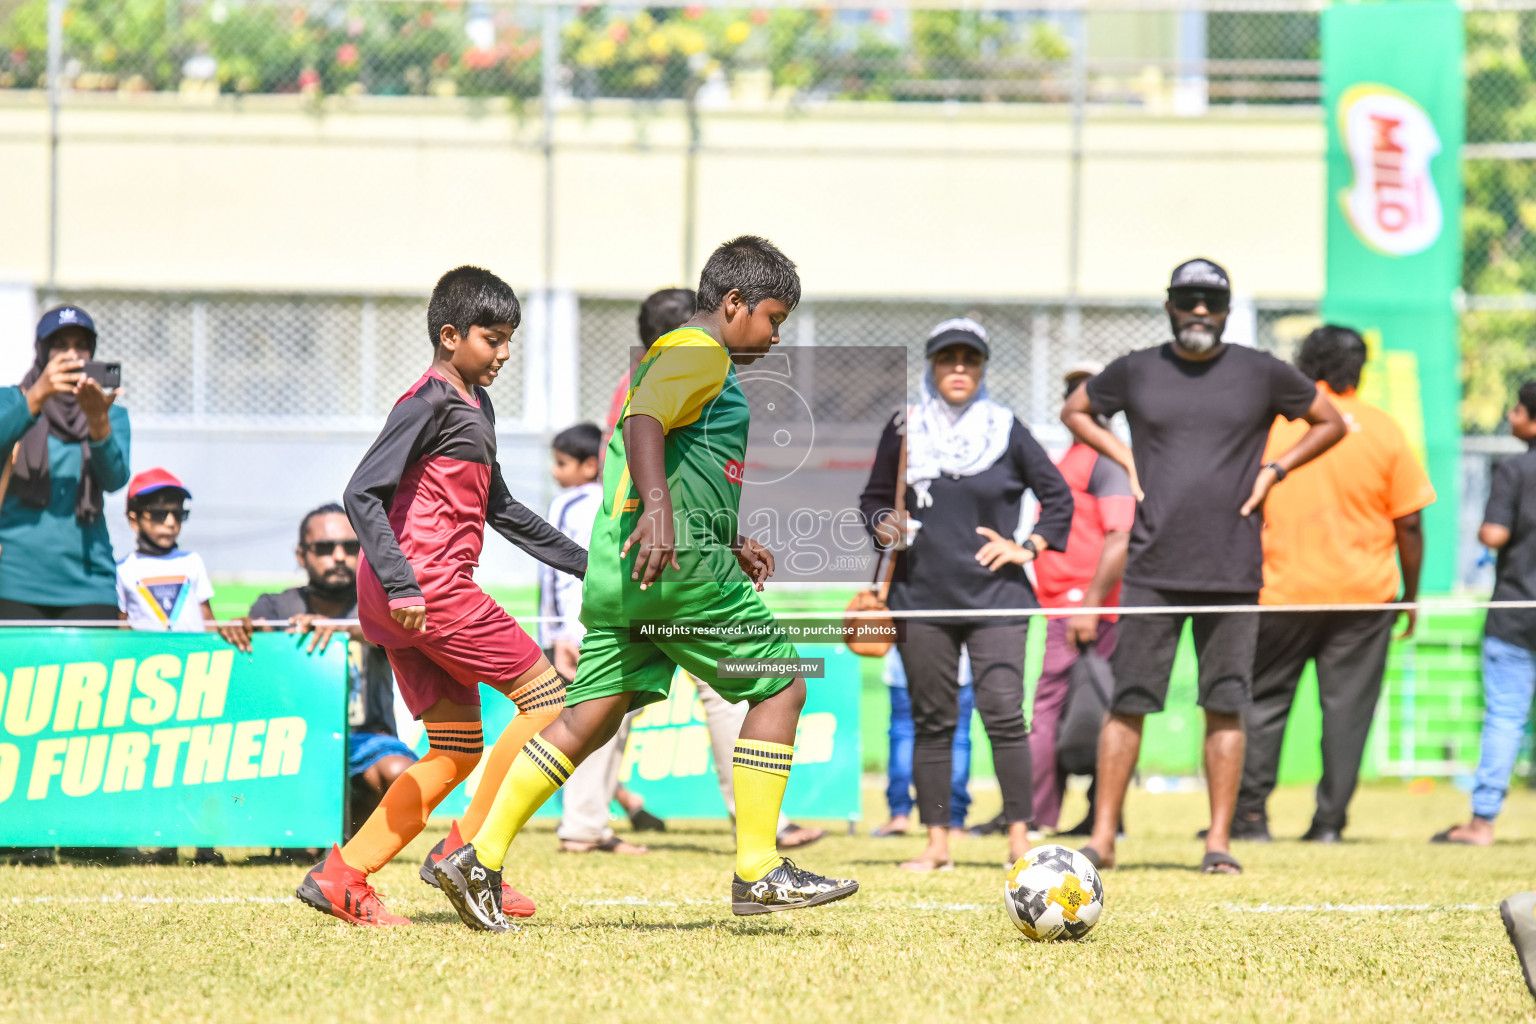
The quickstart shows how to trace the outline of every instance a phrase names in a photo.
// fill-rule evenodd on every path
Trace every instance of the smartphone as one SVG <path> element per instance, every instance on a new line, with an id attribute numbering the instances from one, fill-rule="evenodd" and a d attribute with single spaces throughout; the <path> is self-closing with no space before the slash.
<path id="1" fill-rule="evenodd" d="M 84 367 L 84 372 L 86 376 L 96 381 L 101 388 L 105 391 L 116 389 L 121 386 L 121 362 L 87 361 Z"/>

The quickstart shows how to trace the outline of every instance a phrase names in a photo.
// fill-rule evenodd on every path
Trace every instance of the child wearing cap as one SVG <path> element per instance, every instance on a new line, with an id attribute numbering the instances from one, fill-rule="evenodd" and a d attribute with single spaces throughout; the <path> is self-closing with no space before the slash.
<path id="1" fill-rule="evenodd" d="M 185 504 L 192 497 L 181 481 L 167 470 L 158 467 L 139 473 L 128 482 L 127 518 L 137 537 L 135 550 L 117 563 L 118 616 L 136 630 L 200 632 L 215 618 L 210 602 L 214 592 L 201 556 L 177 547 L 181 526 L 190 513 Z M 223 858 L 211 848 L 199 847 L 193 860 L 201 864 L 223 864 Z M 226 639 L 249 652 L 249 640 L 242 631 L 219 630 Z M 173 863 L 177 854 L 174 848 L 159 848 L 148 855 L 156 862 Z"/>
<path id="2" fill-rule="evenodd" d="M 214 591 L 200 555 L 179 549 L 177 544 L 183 521 L 191 514 L 185 503 L 192 497 L 180 480 L 160 467 L 138 473 L 129 483 L 126 517 L 137 538 L 135 550 L 117 563 L 117 585 L 119 616 L 134 629 L 189 632 L 203 631 L 215 617 L 210 604 Z"/>

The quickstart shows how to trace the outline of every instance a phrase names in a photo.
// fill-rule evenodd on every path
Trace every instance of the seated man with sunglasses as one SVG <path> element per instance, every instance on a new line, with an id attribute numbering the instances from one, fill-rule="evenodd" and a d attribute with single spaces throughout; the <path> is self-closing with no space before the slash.
<path id="1" fill-rule="evenodd" d="M 307 647 L 310 653 L 323 652 L 337 633 L 344 632 L 348 648 L 351 684 L 349 702 L 349 771 L 351 790 L 349 835 L 368 817 L 393 783 L 417 759 L 411 749 L 398 738 L 394 712 L 394 681 L 386 651 L 367 642 L 359 625 L 343 631 L 334 626 L 316 625 L 318 620 L 356 618 L 356 579 L 360 544 L 342 505 L 330 502 L 311 511 L 301 520 L 296 558 L 309 577 L 306 585 L 260 596 L 250 610 L 250 620 L 287 620 L 289 632 L 314 634 Z"/>
<path id="2" fill-rule="evenodd" d="M 1271 487 L 1345 437 L 1342 416 L 1313 380 L 1267 353 L 1222 342 L 1232 293 L 1226 271 L 1208 260 L 1194 259 L 1174 269 L 1166 302 L 1173 341 L 1122 356 L 1070 394 L 1061 418 L 1077 439 L 1124 466 L 1138 503 L 1129 541 L 1121 601 L 1124 608 L 1255 605 L 1262 585 L 1261 507 Z M 1198 666 L 1198 698 L 1207 720 L 1204 749 L 1212 818 L 1201 868 L 1208 873 L 1238 874 L 1243 869 L 1230 852 L 1229 833 L 1244 761 L 1243 713 L 1250 703 L 1259 618 L 1252 613 L 1126 614 L 1112 659 L 1116 687 L 1099 745 L 1096 818 L 1085 854 L 1098 866 L 1112 867 L 1121 805 L 1138 757 L 1144 716 L 1164 710 L 1173 662 L 1185 621 L 1191 618 Z M 1308 424 L 1295 443 L 1265 463 L 1266 442 L 1277 415 Z M 1100 420 L 1123 411 L 1129 424 L 1135 455 Z"/>

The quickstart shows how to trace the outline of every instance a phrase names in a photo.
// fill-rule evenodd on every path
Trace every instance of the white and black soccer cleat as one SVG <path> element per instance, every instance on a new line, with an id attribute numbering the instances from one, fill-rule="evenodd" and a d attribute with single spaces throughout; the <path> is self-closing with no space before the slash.
<path id="1" fill-rule="evenodd" d="M 448 897 L 463 922 L 471 929 L 498 933 L 516 929 L 502 910 L 502 879 L 500 871 L 488 868 L 481 864 L 472 845 L 466 844 L 437 861 L 432 867 L 440 888 Z"/>
<path id="2" fill-rule="evenodd" d="M 736 915 L 752 915 L 812 907 L 844 899 L 858 891 L 858 882 L 854 880 L 828 878 L 797 867 L 792 861 L 786 858 L 763 878 L 754 882 L 748 882 L 735 875 L 732 884 L 732 912 Z"/>

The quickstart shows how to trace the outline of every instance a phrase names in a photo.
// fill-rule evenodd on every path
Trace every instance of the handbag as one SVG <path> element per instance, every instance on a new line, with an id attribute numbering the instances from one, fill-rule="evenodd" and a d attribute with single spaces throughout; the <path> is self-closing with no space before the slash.
<path id="1" fill-rule="evenodd" d="M 1064 774 L 1088 775 L 1096 773 L 1099 738 L 1106 713 L 1109 709 L 1114 688 L 1113 674 L 1108 662 L 1091 649 L 1082 651 L 1072 667 L 1069 678 L 1067 703 L 1056 729 L 1057 765 Z"/>
<path id="2" fill-rule="evenodd" d="M 893 646 L 895 631 L 894 620 L 888 616 L 850 615 L 846 613 L 888 611 L 888 596 L 898 552 L 893 548 L 879 553 L 870 585 L 856 592 L 845 608 L 843 631 L 844 643 L 854 654 L 865 657 L 884 657 Z M 905 510 L 905 490 L 906 446 L 904 437 L 898 463 L 895 504 L 897 523 L 903 519 Z"/>

